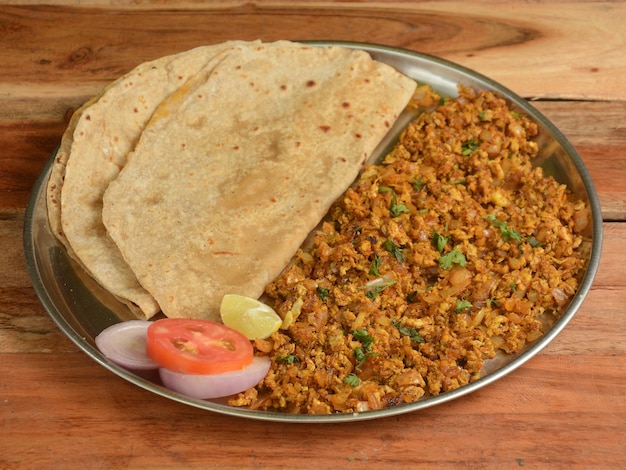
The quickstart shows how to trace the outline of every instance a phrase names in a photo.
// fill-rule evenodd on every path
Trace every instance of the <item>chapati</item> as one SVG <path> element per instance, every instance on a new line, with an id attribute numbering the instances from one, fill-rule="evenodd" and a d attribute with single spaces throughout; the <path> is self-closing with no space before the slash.
<path id="1" fill-rule="evenodd" d="M 218 319 L 220 299 L 228 292 L 259 298 L 266 284 L 279 275 L 312 229 L 320 222 L 330 206 L 354 180 L 362 166 L 409 101 L 416 83 L 361 51 L 333 46 L 317 47 L 283 41 L 231 48 L 221 54 L 219 64 L 194 75 L 185 86 L 174 91 L 158 106 L 124 164 L 112 165 L 122 171 L 113 178 L 103 197 L 102 220 L 112 240 L 141 285 L 155 298 L 165 316 Z"/>
<path id="2" fill-rule="evenodd" d="M 239 42 L 234 41 L 215 45 L 201 47 L 141 64 L 106 88 L 100 96 L 79 110 L 72 119 L 60 147 L 49 184 L 48 199 L 51 226 L 58 237 L 68 248 L 68 252 L 106 289 L 136 312 L 138 316 L 148 318 L 159 312 L 160 307 L 151 294 L 142 287 L 107 234 L 102 221 L 102 196 L 110 181 L 114 179 L 125 164 L 127 155 L 134 147 L 146 123 L 163 100 L 201 70 L 212 68 L 217 61 L 216 55 Z"/>

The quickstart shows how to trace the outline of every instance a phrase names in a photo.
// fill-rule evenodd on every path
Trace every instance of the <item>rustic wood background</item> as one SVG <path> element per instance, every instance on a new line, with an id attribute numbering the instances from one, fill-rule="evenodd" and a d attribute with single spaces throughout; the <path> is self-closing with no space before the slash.
<path id="1" fill-rule="evenodd" d="M 338 468 L 464 468 L 626 468 L 626 362 L 625 358 L 626 244 L 626 154 L 626 3 L 619 1 L 486 1 L 476 2 L 262 1 L 252 2 L 52 0 L 43 5 L 33 1 L 3 2 L 0 10 L 0 468 L 51 468 L 61 465 L 78 468 Z M 232 39 L 330 39 L 381 43 L 432 54 L 460 63 L 496 80 L 526 98 L 558 126 L 582 155 L 599 193 L 604 221 L 604 254 L 594 286 L 575 319 L 544 351 L 512 374 L 469 396 L 412 414 L 350 425 L 288 425 L 238 419 L 202 411 L 152 395 L 99 367 L 63 335 L 40 305 L 26 272 L 22 247 L 23 213 L 35 179 L 59 141 L 71 111 L 113 79 L 143 61 L 196 46 Z"/>

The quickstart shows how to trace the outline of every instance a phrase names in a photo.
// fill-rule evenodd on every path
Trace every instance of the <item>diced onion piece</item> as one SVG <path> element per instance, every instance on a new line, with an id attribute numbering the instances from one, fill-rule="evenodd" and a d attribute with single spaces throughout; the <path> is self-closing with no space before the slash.
<path id="1" fill-rule="evenodd" d="M 248 390 L 258 384 L 265 376 L 270 368 L 271 362 L 269 358 L 264 356 L 255 356 L 251 364 L 240 370 L 216 374 L 186 374 L 175 372 L 165 368 L 159 369 L 159 375 L 164 386 L 171 390 L 189 397 L 199 399 L 208 399 L 224 397 Z"/>
<path id="2" fill-rule="evenodd" d="M 303 303 L 304 303 L 302 298 L 298 298 L 293 304 L 291 308 L 285 315 L 281 324 L 280 329 L 287 329 L 293 324 L 300 314 Z"/>
<path id="3" fill-rule="evenodd" d="M 160 366 L 147 356 L 146 349 L 146 331 L 152 322 L 141 320 L 132 320 L 115 324 L 102 331 L 95 339 L 96 345 L 105 357 L 115 364 L 130 370 L 149 370 L 158 369 Z"/>

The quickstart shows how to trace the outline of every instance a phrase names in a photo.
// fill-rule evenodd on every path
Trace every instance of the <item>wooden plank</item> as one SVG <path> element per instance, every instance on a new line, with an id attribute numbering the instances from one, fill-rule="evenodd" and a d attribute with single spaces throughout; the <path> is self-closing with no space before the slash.
<path id="1" fill-rule="evenodd" d="M 101 10 L 110 2 L 92 2 L 93 8 L 63 6 L 7 6 L 0 8 L 0 24 L 4 25 L 3 43 L 7 46 L 0 51 L 0 58 L 6 70 L 0 93 L 6 92 L 9 83 L 61 83 L 69 96 L 75 87 L 97 86 L 111 80 L 141 61 L 200 45 L 232 39 L 328 39 L 372 42 L 398 46 L 443 57 L 474 69 L 499 81 L 525 97 L 598 100 L 626 100 L 626 89 L 620 85 L 626 70 L 626 59 L 621 49 L 626 40 L 626 9 L 623 2 L 579 2 L 576 8 L 568 8 L 568 2 L 445 2 L 290 2 L 289 8 L 280 2 L 208 2 L 204 4 L 189 2 L 175 8 L 148 2 L 127 2 L 117 10 Z"/>
<path id="2" fill-rule="evenodd" d="M 287 9 L 274 2 L 247 4 L 240 2 L 209 2 L 201 7 L 190 1 L 170 13 L 163 4 L 122 2 L 119 12 L 92 8 L 3 6 L 0 11 L 4 47 L 0 51 L 4 67 L 0 90 L 0 171 L 0 218 L 19 217 L 19 207 L 25 207 L 29 191 L 45 160 L 55 148 L 71 111 L 109 82 L 142 61 L 198 45 L 233 38 L 274 40 L 280 37 L 317 39 L 330 37 L 349 40 L 364 40 L 396 45 L 435 54 L 458 61 L 503 82 L 519 93 L 529 97 L 570 95 L 579 99 L 597 98 L 587 90 L 597 88 L 623 101 L 621 82 L 626 57 L 615 44 L 624 42 L 624 28 L 610 27 L 623 19 L 625 9 L 622 2 L 578 4 L 576 9 L 568 9 L 561 3 L 542 4 L 485 2 L 472 4 L 448 2 L 386 3 L 367 2 L 356 4 L 317 2 L 313 6 L 303 3 Z M 540 109 L 548 109 L 581 153 L 600 192 L 604 216 L 612 220 L 623 220 L 626 213 L 626 199 L 622 184 L 624 173 L 622 150 L 626 133 L 623 125 L 624 103 L 584 103 L 559 101 L 547 104 L 536 103 Z M 592 37 L 618 55 L 603 54 L 603 61 L 609 66 L 601 73 L 611 75 L 605 80 L 581 71 L 567 71 L 567 80 L 552 75 L 564 72 L 551 66 L 537 66 L 528 72 L 529 59 L 550 56 L 537 51 L 538 44 L 550 51 L 560 50 L 559 42 L 578 43 L 580 21 L 588 15 L 608 26 L 607 32 Z M 533 21 L 546 31 L 540 42 L 533 34 L 512 44 L 509 35 Z M 541 90 L 554 86 L 579 87 L 575 93 L 528 90 L 529 82 Z M 585 58 L 569 55 L 565 52 L 558 57 L 564 63 L 585 63 Z M 82 5 L 108 6 L 108 2 L 82 2 Z M 516 24 L 510 24 L 511 9 L 515 11 Z M 59 34 L 58 24 L 64 24 L 63 33 Z M 466 58 L 458 50 L 461 43 Z M 57 2 L 67 6 L 73 2 Z"/>
<path id="3" fill-rule="evenodd" d="M 77 468 L 384 468 L 626 468 L 626 344 L 623 340 L 626 248 L 626 224 L 618 223 L 626 218 L 625 162 L 626 70 L 626 2 L 620 1 L 411 1 L 274 1 L 123 0 L 7 0 L 0 7 L 0 207 L 0 421 L 4 431 L 0 440 L 0 469 L 55 468 L 65 464 Z M 415 413 L 351 425 L 287 425 L 234 418 L 200 410 L 157 396 L 112 374 L 81 352 L 57 327 L 38 300 L 26 272 L 22 247 L 22 223 L 26 202 L 37 175 L 59 141 L 71 111 L 113 79 L 143 61 L 198 45 L 233 39 L 334 39 L 376 42 L 434 54 L 472 68 L 500 82 L 529 99 L 568 137 L 580 154 L 597 187 L 605 221 L 603 254 L 595 283 L 574 319 L 544 350 L 511 374 L 468 396 Z"/>
<path id="4" fill-rule="evenodd" d="M 626 124 L 624 118 L 626 114 L 626 102 L 572 102 L 552 101 L 540 101 L 531 103 L 542 112 L 561 130 L 576 149 L 585 163 L 598 192 L 605 220 L 624 220 L 626 216 L 626 195 L 624 183 L 626 179 L 626 156 L 623 149 L 626 148 Z"/>
<path id="5" fill-rule="evenodd" d="M 600 463 L 607 468 L 618 468 L 626 464 L 623 449 L 626 387 L 623 380 L 624 356 L 593 356 L 594 370 L 589 370 L 585 360 L 576 356 L 539 356 L 504 378 L 472 394 L 447 403 L 403 416 L 345 426 L 303 424 L 286 428 L 280 424 L 237 419 L 193 408 L 156 396 L 96 367 L 92 360 L 81 354 L 17 354 L 0 356 L 0 372 L 3 377 L 3 400 L 0 404 L 0 415 L 6 432 L 0 442 L 0 468 L 44 468 L 69 460 L 76 468 L 116 468 L 150 468 L 158 462 L 159 467 L 206 468 L 213 461 L 221 468 L 302 468 L 304 462 L 314 462 L 314 468 L 400 468 L 465 467 L 492 468 L 543 467 L 554 461 L 567 468 L 590 468 Z M 24 393 L 25 388 L 41 390 L 41 400 L 33 402 L 33 392 Z M 537 436 L 558 436 L 558 441 L 547 442 Z M 335 437 L 332 443 L 327 440 L 331 431 Z M 30 439 L 37 435 L 36 449 Z M 18 415 L 6 409 L 21 410 Z"/>

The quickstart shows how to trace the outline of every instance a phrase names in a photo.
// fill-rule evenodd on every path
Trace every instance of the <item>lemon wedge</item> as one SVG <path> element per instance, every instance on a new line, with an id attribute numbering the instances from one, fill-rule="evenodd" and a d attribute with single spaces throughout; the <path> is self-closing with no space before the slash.
<path id="1" fill-rule="evenodd" d="M 220 308 L 220 313 L 222 321 L 225 325 L 238 331 L 246 336 L 250 340 L 267 338 L 281 327 L 283 320 L 271 307 L 256 299 L 237 294 L 227 294 L 223 296 Z"/>

